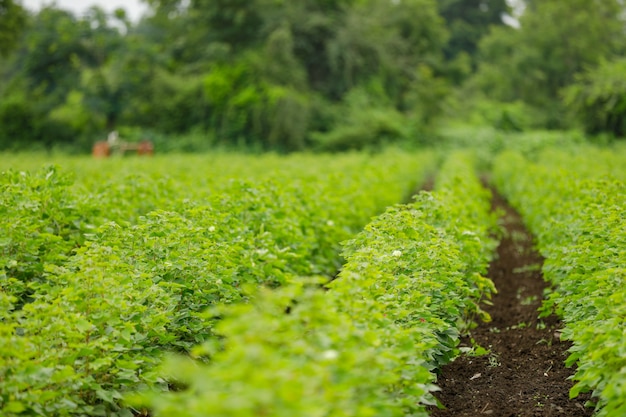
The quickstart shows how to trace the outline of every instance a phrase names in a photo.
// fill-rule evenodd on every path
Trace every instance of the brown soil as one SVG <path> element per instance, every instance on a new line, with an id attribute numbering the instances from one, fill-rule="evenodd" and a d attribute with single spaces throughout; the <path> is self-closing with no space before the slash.
<path id="1" fill-rule="evenodd" d="M 554 416 L 573 417 L 591 416 L 593 409 L 583 407 L 589 396 L 581 396 L 574 400 L 569 400 L 569 391 L 573 384 L 568 378 L 574 371 L 565 367 L 563 363 L 567 356 L 568 343 L 559 341 L 559 330 L 563 326 L 556 316 L 539 319 L 537 310 L 541 304 L 545 284 L 540 269 L 543 260 L 533 248 L 531 237 L 524 227 L 519 216 L 494 191 L 494 207 L 501 209 L 505 213 L 502 221 L 506 232 L 497 251 L 497 256 L 490 266 L 488 275 L 495 283 L 499 293 L 492 298 L 493 306 L 483 307 L 492 317 L 491 323 L 482 323 L 460 342 L 462 347 L 472 347 L 472 337 L 479 346 L 489 350 L 488 354 L 481 356 L 465 354 L 443 368 L 437 382 L 442 391 L 435 394 L 446 409 L 431 408 L 430 413 L 433 417 L 485 416 L 504 417 Z"/>

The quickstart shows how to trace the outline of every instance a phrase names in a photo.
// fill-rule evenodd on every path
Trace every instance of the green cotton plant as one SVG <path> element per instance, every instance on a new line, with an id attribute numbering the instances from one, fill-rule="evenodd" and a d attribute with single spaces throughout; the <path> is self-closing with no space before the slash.
<path id="1" fill-rule="evenodd" d="M 329 281 L 341 263 L 339 242 L 352 236 L 372 217 L 388 205 L 401 200 L 424 178 L 434 162 L 429 154 L 410 155 L 391 152 L 375 156 L 356 154 L 339 157 L 301 155 L 285 158 L 270 156 L 257 161 L 232 155 L 231 164 L 240 163 L 240 179 L 226 156 L 219 156 L 214 166 L 189 173 L 187 158 L 171 159 L 168 175 L 158 175 L 160 161 L 98 161 L 99 166 L 110 169 L 89 179 L 90 167 L 73 160 L 76 181 L 57 186 L 47 178 L 30 178 L 28 173 L 16 175 L 11 189 L 28 190 L 29 201 L 52 193 L 51 205 L 26 204 L 33 228 L 45 227 L 45 220 L 61 218 L 59 213 L 43 210 L 51 206 L 76 222 L 61 222 L 61 232 L 38 242 L 39 253 L 63 253 L 35 259 L 33 279 L 4 281 L 0 293 L 0 307 L 3 313 L 0 332 L 0 414 L 8 416 L 29 415 L 97 415 L 128 416 L 143 412 L 126 406 L 121 399 L 130 392 L 146 389 L 166 391 L 179 385 L 155 372 L 167 352 L 189 352 L 198 344 L 221 346 L 222 313 L 213 314 L 211 309 L 247 303 L 265 288 L 288 287 L 302 276 L 319 276 L 318 283 Z M 30 246 L 19 246 L 7 255 L 27 257 Z M 127 175 L 136 166 L 143 170 L 142 175 Z M 27 181 L 34 181 L 38 186 L 30 190 Z M 69 244 L 58 245 L 67 234 Z M 27 287 L 28 297 L 18 298 Z M 117 180 L 113 168 L 119 168 Z M 133 190 L 140 196 L 133 200 Z"/>
<path id="2" fill-rule="evenodd" d="M 213 330 L 221 339 L 211 339 L 191 350 L 191 357 L 171 356 L 163 365 L 160 375 L 183 388 L 169 393 L 146 391 L 126 397 L 130 405 L 139 409 L 147 408 L 153 416 L 180 415 L 190 417 L 210 416 L 307 415 L 342 416 L 426 416 L 425 406 L 437 403 L 431 392 L 436 391 L 434 369 L 454 358 L 462 325 L 479 311 L 478 302 L 495 290 L 492 283 L 482 276 L 494 245 L 490 236 L 495 226 L 495 217 L 490 213 L 489 194 L 483 190 L 473 171 L 473 160 L 462 155 L 453 155 L 443 169 L 455 169 L 452 181 L 442 180 L 441 191 L 419 194 L 412 204 L 394 206 L 375 218 L 353 239 L 346 242 L 343 255 L 347 260 L 336 279 L 325 285 L 322 277 L 296 278 L 275 290 L 265 289 L 253 294 L 249 303 L 221 304 L 208 311 L 207 316 L 221 318 Z M 484 241 L 484 245 L 470 245 L 457 240 L 459 236 Z M 463 191 L 466 187 L 480 191 L 475 194 Z"/>
<path id="3" fill-rule="evenodd" d="M 491 192 L 484 187 L 473 171 L 476 164 L 475 158 L 471 152 L 456 152 L 453 157 L 448 158 L 439 175 L 435 184 L 435 190 L 441 193 L 447 193 L 443 204 L 448 204 L 447 210 L 441 211 L 449 216 L 443 219 L 453 224 L 452 230 L 455 238 L 461 245 L 461 255 L 464 261 L 470 265 L 469 270 L 481 274 L 487 274 L 487 268 L 498 243 L 498 239 L 485 238 L 497 233 L 497 218 L 501 213 L 491 211 Z"/>
<path id="4" fill-rule="evenodd" d="M 274 287 L 285 284 L 294 276 L 320 275 L 333 276 L 340 264 L 338 254 L 340 242 L 351 236 L 382 205 L 402 198 L 400 187 L 386 185 L 378 176 L 379 172 L 364 172 L 357 177 L 336 174 L 323 181 L 307 178 L 310 182 L 293 180 L 291 185 L 275 185 L 286 182 L 273 178 L 269 181 L 231 183 L 224 194 L 215 194 L 201 205 L 189 203 L 179 212 L 152 212 L 128 228 L 110 228 L 96 239 L 101 245 L 112 241 L 127 248 L 125 261 L 142 273 L 151 274 L 160 285 L 168 285 L 178 303 L 174 319 L 169 328 L 176 336 L 174 344 L 183 349 L 202 342 L 212 335 L 211 325 L 199 313 L 208 306 L 223 303 L 239 302 L 248 298 L 247 291 L 259 285 Z M 366 185 L 374 186 L 376 181 L 379 185 L 378 199 L 370 199 Z"/>
<path id="5" fill-rule="evenodd" d="M 539 250 L 546 259 L 543 269 L 544 275 L 554 286 L 543 305 L 544 313 L 556 312 L 566 324 L 561 337 L 573 342 L 566 364 L 570 366 L 576 364 L 577 368 L 573 378 L 576 382 L 569 395 L 575 398 L 579 393 L 593 391 L 598 416 L 620 416 L 626 407 L 626 393 L 623 388 L 624 351 L 623 312 L 626 298 L 624 266 L 626 262 L 626 241 L 623 224 L 626 196 L 626 188 L 623 182 L 610 177 L 622 177 L 617 167 L 611 168 L 611 174 L 603 179 L 595 175 L 585 177 L 590 170 L 583 165 L 596 166 L 598 153 L 590 152 L 586 161 L 584 155 L 570 155 L 570 165 L 566 164 L 567 154 L 555 150 L 545 155 L 538 164 L 531 163 L 519 155 L 512 153 L 501 155 L 495 163 L 494 177 L 498 186 L 518 209 L 537 238 Z"/>
<path id="6" fill-rule="evenodd" d="M 591 179 L 599 179 L 608 178 L 622 181 L 626 180 L 626 154 L 624 144 L 616 144 L 609 147 L 602 147 L 590 145 L 579 145 L 565 151 L 559 147 L 551 147 L 546 149 L 540 153 L 537 159 L 537 163 L 541 165 L 548 165 L 560 169 L 564 169 L 582 178 Z"/>
<path id="7" fill-rule="evenodd" d="M 21 305 L 26 302 L 32 291 L 29 287 L 33 283 L 45 281 L 44 271 L 46 264 L 62 265 L 70 255 L 73 249 L 79 246 L 84 240 L 83 235 L 91 230 L 92 226 L 83 214 L 89 208 L 75 200 L 68 191 L 73 182 L 72 175 L 61 170 L 56 166 L 47 166 L 35 172 L 15 171 L 4 171 L 0 177 L 0 226 L 0 288 L 10 295 L 17 297 L 16 302 Z"/>
<path id="8" fill-rule="evenodd" d="M 381 394 L 389 383 L 403 384 L 403 378 L 401 367 L 410 357 L 408 340 L 406 345 L 393 351 L 382 344 L 379 336 L 366 326 L 359 326 L 341 308 L 342 301 L 309 284 L 297 283 L 274 291 L 264 291 L 251 303 L 228 308 L 227 318 L 218 324 L 218 331 L 226 339 L 220 350 L 209 345 L 199 348 L 195 353 L 210 356 L 210 365 L 200 367 L 190 359 L 172 357 L 163 370 L 164 375 L 194 389 L 152 397 L 151 404 L 155 415 L 205 416 L 220 415 L 255 416 L 261 414 L 280 416 L 302 415 L 363 416 L 397 415 L 398 404 Z M 410 386 L 406 385 L 414 394 L 425 395 L 429 386 L 425 384 Z M 420 369 L 423 378 L 428 374 L 425 370 Z"/>
<path id="9" fill-rule="evenodd" d="M 394 282 L 383 291 L 392 293 L 398 288 L 420 288 L 422 292 L 400 292 L 390 308 L 399 304 L 400 312 L 405 311 L 400 301 L 406 297 L 412 309 L 419 305 L 425 310 L 420 314 L 415 312 L 406 323 L 411 326 L 417 320 L 432 323 L 434 333 L 439 335 L 442 342 L 438 351 L 433 353 L 433 367 L 437 367 L 450 360 L 455 354 L 456 337 L 476 315 L 488 321 L 490 317 L 477 306 L 480 300 L 495 291 L 492 282 L 483 276 L 491 259 L 496 241 L 491 237 L 496 228 L 496 218 L 490 211 L 490 193 L 483 188 L 473 172 L 473 161 L 468 154 L 460 153 L 449 156 L 436 178 L 436 190 L 434 194 L 423 193 L 416 197 L 416 202 L 409 206 L 390 210 L 366 227 L 365 231 L 347 245 L 345 257 L 350 260 L 343 270 L 358 272 L 366 277 L 380 273 L 385 264 L 366 262 L 369 257 L 392 260 Z M 412 302 L 411 297 L 417 297 L 418 301 Z"/>
<path id="10" fill-rule="evenodd" d="M 160 379 L 149 370 L 155 366 L 160 355 L 158 346 L 163 345 L 169 336 L 164 330 L 173 304 L 164 289 L 154 285 L 150 277 L 133 274 L 112 256 L 115 248 L 99 247 L 100 257 L 83 258 L 83 254 L 92 246 L 88 244 L 75 255 L 72 265 L 81 269 L 48 266 L 50 274 L 48 281 L 37 286 L 34 300 L 19 310 L 13 310 L 5 318 L 5 324 L 13 327 L 13 331 L 3 334 L 3 346 L 10 346 L 15 342 L 23 345 L 19 355 L 11 356 L 3 349 L 0 385 L 2 393 L 0 404 L 6 416 L 23 412 L 35 415 L 130 415 L 116 404 L 126 387 L 141 384 L 156 385 Z"/>

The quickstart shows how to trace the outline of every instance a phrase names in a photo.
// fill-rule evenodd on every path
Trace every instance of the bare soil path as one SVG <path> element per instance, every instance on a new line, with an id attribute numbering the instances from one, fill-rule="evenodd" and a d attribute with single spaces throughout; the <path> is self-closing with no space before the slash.
<path id="1" fill-rule="evenodd" d="M 542 257 L 533 249 L 531 236 L 524 227 L 518 214 L 511 209 L 501 197 L 494 193 L 494 208 L 499 208 L 505 212 L 503 223 L 506 233 L 498 249 L 497 257 L 491 264 L 488 275 L 495 282 L 498 292 L 493 299 L 493 306 L 485 306 L 492 318 L 492 323 L 483 323 L 471 331 L 471 336 L 463 339 L 460 346 L 469 348 L 478 345 L 489 350 L 488 354 L 480 356 L 465 354 L 443 369 L 437 383 L 443 390 L 435 395 L 446 408 L 442 410 L 434 408 L 429 411 L 432 417 L 496 416 L 509 417 L 552 416 L 575 417 L 592 416 L 592 409 L 583 407 L 588 397 L 582 396 L 574 400 L 569 400 L 569 391 L 573 384 L 568 378 L 574 370 L 565 368 L 563 362 L 571 344 L 559 341 L 559 330 L 562 326 L 558 318 L 553 316 L 539 320 L 537 309 L 541 304 L 543 291 L 546 286 L 541 273 Z"/>

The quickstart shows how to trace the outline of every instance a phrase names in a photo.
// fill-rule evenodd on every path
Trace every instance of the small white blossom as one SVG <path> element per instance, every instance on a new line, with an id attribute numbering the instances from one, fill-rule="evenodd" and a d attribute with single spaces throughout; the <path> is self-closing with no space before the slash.
<path id="1" fill-rule="evenodd" d="M 213 226 L 211 226 L 208 228 L 209 232 L 215 232 L 216 228 Z"/>
<path id="2" fill-rule="evenodd" d="M 322 357 L 325 360 L 333 360 L 337 359 L 339 354 L 338 353 L 336 350 L 327 350 L 323 352 Z"/>
<path id="3" fill-rule="evenodd" d="M 328 220 L 327 223 L 327 224 L 329 227 L 333 227 L 334 226 L 334 222 L 332 220 Z"/>
<path id="4" fill-rule="evenodd" d="M 400 257 L 402 256 L 402 252 L 398 250 L 394 250 L 396 251 L 393 251 L 392 256 L 395 257 Z"/>

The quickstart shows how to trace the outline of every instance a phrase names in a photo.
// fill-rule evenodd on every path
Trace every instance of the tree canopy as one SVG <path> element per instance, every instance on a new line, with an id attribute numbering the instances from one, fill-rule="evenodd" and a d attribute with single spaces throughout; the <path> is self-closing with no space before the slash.
<path id="1" fill-rule="evenodd" d="M 96 7 L 80 18 L 52 4 L 35 13 L 26 11 L 17 0 L 0 0 L 0 117 L 0 148 L 18 148 L 32 144 L 49 147 L 65 143 L 85 149 L 112 129 L 122 130 L 126 136 L 160 136 L 173 149 L 195 149 L 219 146 L 290 151 L 311 148 L 334 150 L 376 146 L 391 141 L 425 142 L 442 118 L 464 117 L 459 110 L 474 112 L 487 102 L 495 108 L 521 108 L 532 126 L 559 128 L 592 117 L 604 117 L 580 104 L 581 91 L 591 88 L 593 70 L 622 58 L 625 50 L 624 4 L 619 0 L 560 0 L 526 1 L 525 11 L 519 18 L 519 28 L 504 24 L 512 12 L 507 0 L 145 0 L 151 12 L 138 22 L 130 22 L 121 9 L 110 15 Z M 596 132 L 604 124 L 592 124 Z"/>
<path id="2" fill-rule="evenodd" d="M 493 28 L 489 34 L 480 41 L 480 68 L 477 80 L 483 90 L 499 100 L 510 101 L 518 99 L 547 112 L 546 124 L 550 127 L 563 127 L 571 122 L 565 116 L 560 95 L 563 89 L 574 82 L 576 76 L 588 68 L 598 65 L 602 60 L 615 58 L 623 54 L 626 46 L 626 22 L 624 18 L 625 7 L 620 0 L 567 0 L 544 0 L 527 2 L 526 10 L 520 19 L 520 28 L 503 27 Z"/>
<path id="3" fill-rule="evenodd" d="M 26 12 L 21 5 L 13 0 L 0 0 L 0 56 L 6 55 L 15 47 L 26 22 Z"/>

